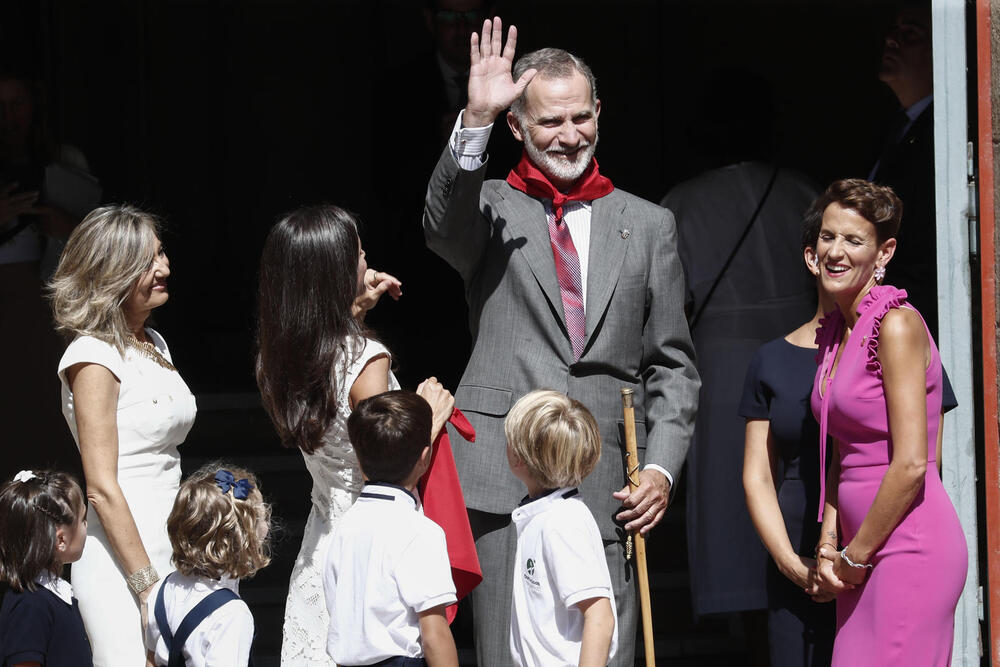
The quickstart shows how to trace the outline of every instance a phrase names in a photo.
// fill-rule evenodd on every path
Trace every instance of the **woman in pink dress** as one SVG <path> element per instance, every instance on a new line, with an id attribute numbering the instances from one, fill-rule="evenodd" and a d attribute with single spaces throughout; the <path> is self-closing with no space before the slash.
<path id="1" fill-rule="evenodd" d="M 834 454 L 821 496 L 822 528 L 817 550 L 819 579 L 826 590 L 837 593 L 837 628 L 832 665 L 846 667 L 870 665 L 945 666 L 950 664 L 955 608 L 966 578 L 968 558 L 964 534 L 952 504 L 943 487 L 935 463 L 941 412 L 942 368 L 937 349 L 919 313 L 906 303 L 906 292 L 881 283 L 894 252 L 902 205 L 892 190 L 856 178 L 834 182 L 812 207 L 823 214 L 816 259 L 823 288 L 833 296 L 838 308 L 824 318 L 817 336 L 819 365 L 811 399 L 813 412 L 820 424 L 821 461 L 827 432 L 834 438 Z"/>

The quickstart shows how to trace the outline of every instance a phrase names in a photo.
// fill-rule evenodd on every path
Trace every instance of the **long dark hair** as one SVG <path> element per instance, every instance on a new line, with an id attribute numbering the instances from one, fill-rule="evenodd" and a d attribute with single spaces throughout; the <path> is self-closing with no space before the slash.
<path id="1" fill-rule="evenodd" d="M 344 365 L 354 360 L 346 359 L 349 341 L 364 338 L 365 329 L 352 314 L 352 305 L 358 293 L 359 236 L 357 222 L 350 213 L 336 206 L 325 205 L 300 208 L 284 216 L 270 232 L 263 251 L 260 272 L 256 376 L 264 405 L 285 447 L 297 447 L 309 454 L 320 446 L 322 437 L 337 414 L 339 362 Z"/>
<path id="2" fill-rule="evenodd" d="M 56 556 L 57 530 L 60 526 L 75 525 L 85 507 L 83 492 L 75 480 L 65 472 L 35 471 L 30 479 L 23 481 L 12 480 L 0 487 L 0 579 L 14 591 L 35 590 L 35 581 L 42 572 L 55 572 L 61 565 Z"/>

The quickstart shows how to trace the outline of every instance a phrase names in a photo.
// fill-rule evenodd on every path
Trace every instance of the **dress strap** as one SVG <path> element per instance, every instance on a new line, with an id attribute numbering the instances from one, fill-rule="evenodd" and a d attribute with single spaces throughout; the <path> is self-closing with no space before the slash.
<path id="1" fill-rule="evenodd" d="M 164 591 L 167 582 L 172 574 L 172 573 L 164 579 L 159 588 L 154 608 L 154 612 L 155 620 L 168 652 L 172 652 L 173 638 L 173 634 L 170 629 L 165 610 L 164 595 Z"/>
<path id="2" fill-rule="evenodd" d="M 832 345 L 827 347 L 823 354 L 819 377 L 819 394 L 821 401 L 820 415 L 819 453 L 819 500 L 817 521 L 822 523 L 825 504 L 826 486 L 826 457 L 828 433 L 828 419 L 829 405 L 832 383 L 830 376 L 833 360 L 835 360 L 841 343 L 840 339 L 835 341 Z"/>

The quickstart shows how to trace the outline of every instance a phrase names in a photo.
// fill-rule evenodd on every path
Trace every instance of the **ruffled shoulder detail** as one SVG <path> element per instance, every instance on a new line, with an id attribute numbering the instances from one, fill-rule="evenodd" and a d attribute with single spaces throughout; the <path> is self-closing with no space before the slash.
<path id="1" fill-rule="evenodd" d="M 859 317 L 872 318 L 871 330 L 867 340 L 867 354 L 866 369 L 880 379 L 882 378 L 882 369 L 878 357 L 878 340 L 881 323 L 885 315 L 893 308 L 899 308 L 907 302 L 907 291 L 888 285 L 875 285 L 862 300 L 858 307 Z"/>
<path id="2" fill-rule="evenodd" d="M 841 334 L 843 318 L 839 310 L 835 308 L 820 318 L 814 341 L 818 348 L 815 360 L 818 365 L 822 364 L 823 358 L 825 351 L 833 345 Z"/>

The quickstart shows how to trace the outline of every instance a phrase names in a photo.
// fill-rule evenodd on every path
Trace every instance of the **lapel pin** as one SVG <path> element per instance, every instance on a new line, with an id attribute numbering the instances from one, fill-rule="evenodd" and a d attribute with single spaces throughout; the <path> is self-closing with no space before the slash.
<path id="1" fill-rule="evenodd" d="M 623 239 L 628 239 L 630 235 L 630 230 L 626 229 L 622 229 L 620 232 L 622 240 Z"/>

